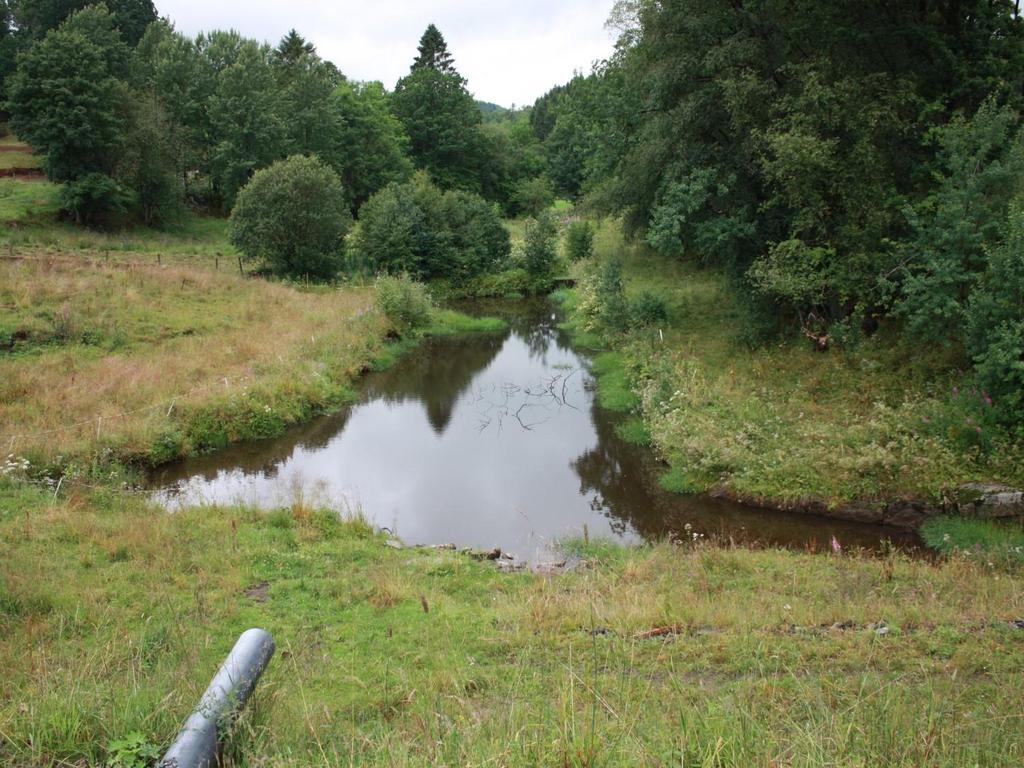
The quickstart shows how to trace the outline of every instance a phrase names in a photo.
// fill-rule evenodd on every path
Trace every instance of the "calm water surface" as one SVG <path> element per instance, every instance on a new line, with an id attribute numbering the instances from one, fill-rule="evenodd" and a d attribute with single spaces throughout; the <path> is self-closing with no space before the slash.
<path id="1" fill-rule="evenodd" d="M 846 546 L 877 547 L 884 538 L 911 545 L 915 538 L 888 528 L 762 510 L 704 497 L 682 497 L 662 492 L 655 483 L 660 467 L 649 450 L 624 443 L 614 432 L 622 417 L 597 408 L 587 357 L 574 350 L 546 302 L 495 303 L 481 309 L 509 320 L 508 331 L 435 340 L 409 354 L 391 369 L 365 379 L 361 403 L 297 428 L 278 439 L 241 445 L 208 456 L 166 466 L 150 478 L 165 506 L 243 502 L 268 507 L 287 504 L 299 494 L 340 509 L 360 508 L 376 525 L 389 528 L 409 544 L 449 543 L 482 548 L 498 547 L 528 561 L 550 558 L 555 540 L 583 532 L 629 541 L 666 536 L 725 535 L 737 540 L 805 547 L 824 546 L 835 536 Z"/>

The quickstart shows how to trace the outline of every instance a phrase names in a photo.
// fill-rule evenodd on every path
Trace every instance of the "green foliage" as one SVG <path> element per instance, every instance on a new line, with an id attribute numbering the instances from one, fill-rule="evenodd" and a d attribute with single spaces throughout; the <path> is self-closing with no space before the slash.
<path id="1" fill-rule="evenodd" d="M 382 85 L 376 82 L 356 84 L 344 81 L 338 83 L 330 98 L 330 105 L 339 117 L 336 138 L 321 157 L 338 172 L 349 195 L 353 213 L 371 196 L 391 182 L 405 182 L 412 173 L 412 164 L 407 156 L 408 141 L 401 123 L 391 114 L 388 97 Z"/>
<path id="2" fill-rule="evenodd" d="M 157 98 L 149 94 L 133 101 L 125 143 L 125 152 L 120 159 L 117 176 L 126 188 L 133 192 L 140 219 L 146 226 L 165 225 L 179 217 L 183 210 L 184 189 L 176 151 L 172 138 L 174 134 L 171 123 Z"/>
<path id="3" fill-rule="evenodd" d="M 249 258 L 262 260 L 277 274 L 298 277 L 332 278 L 340 269 L 342 262 L 342 240 L 351 222 L 343 189 L 337 174 L 315 158 L 293 156 L 258 172 L 239 194 L 237 203 L 231 215 L 229 235 L 231 242 Z"/>
<path id="4" fill-rule="evenodd" d="M 398 82 L 391 97 L 392 110 L 403 126 L 409 138 L 411 155 L 417 167 L 428 171 L 433 181 L 444 189 L 459 189 L 481 192 L 481 171 L 484 161 L 484 142 L 480 127 L 481 115 L 460 74 L 425 67 L 417 68 Z"/>
<path id="5" fill-rule="evenodd" d="M 668 320 L 668 310 L 665 300 L 656 294 L 648 290 L 644 290 L 629 302 L 629 322 L 631 327 L 640 328 L 665 324 Z"/>
<path id="6" fill-rule="evenodd" d="M 53 181 L 70 181 L 94 173 L 111 175 L 116 168 L 123 141 L 125 118 L 122 107 L 126 92 L 119 68 L 126 53 L 122 43 L 113 34 L 112 20 L 101 5 L 77 13 L 58 29 L 50 31 L 21 58 L 18 69 L 8 83 L 10 123 L 12 129 L 46 158 L 46 172 Z"/>
<path id="7" fill-rule="evenodd" d="M 449 74 L 456 74 L 453 58 L 447 49 L 447 45 L 441 32 L 435 25 L 430 23 L 424 32 L 418 46 L 418 54 L 411 68 L 414 71 L 418 69 L 430 69 Z"/>
<path id="8" fill-rule="evenodd" d="M 1021 424 L 1024 411 L 1024 203 L 1017 201 L 1011 207 L 1004 242 L 990 249 L 988 263 L 969 299 L 966 308 L 966 348 L 974 363 L 978 383 L 992 403 L 1001 421 L 1007 424 Z"/>
<path id="9" fill-rule="evenodd" d="M 223 202 L 225 209 L 232 209 L 237 192 L 246 184 L 255 171 L 284 156 L 287 145 L 287 126 L 283 118 L 282 96 L 276 87 L 274 74 L 270 61 L 270 48 L 251 41 L 242 41 L 232 55 L 233 61 L 216 74 L 215 86 L 209 109 L 209 122 L 217 140 L 212 149 L 210 168 L 216 194 Z"/>
<path id="10" fill-rule="evenodd" d="M 430 322 L 433 305 L 426 286 L 413 280 L 406 275 L 389 276 L 383 275 L 377 278 L 375 285 L 375 302 L 377 309 L 386 316 L 399 336 L 406 336 L 424 327 Z"/>
<path id="11" fill-rule="evenodd" d="M 570 223 L 566 232 L 565 250 L 567 259 L 571 262 L 581 261 L 590 258 L 593 254 L 594 229 L 592 224 L 586 220 L 575 220 Z"/>
<path id="12" fill-rule="evenodd" d="M 588 333 L 615 334 L 626 330 L 630 322 L 630 308 L 626 297 L 622 274 L 622 263 L 616 256 L 604 260 L 594 269 L 589 270 L 581 279 L 579 289 L 579 298 L 575 308 L 576 314 L 580 317 L 582 329 Z"/>
<path id="13" fill-rule="evenodd" d="M 1019 523 L 975 519 L 947 516 L 927 520 L 920 530 L 921 537 L 928 546 L 944 554 L 950 555 L 957 554 L 975 559 L 980 563 L 997 563 L 1001 566 L 1024 564 L 1024 530 Z"/>
<path id="14" fill-rule="evenodd" d="M 370 198 L 360 209 L 358 234 L 351 246 L 356 261 L 374 271 L 404 272 L 419 280 L 445 279 L 459 286 L 477 275 L 495 271 L 502 266 L 510 250 L 509 237 L 495 208 L 477 195 L 460 191 L 442 192 L 421 174 L 408 184 L 391 184 Z"/>
<path id="15" fill-rule="evenodd" d="M 523 259 L 527 273 L 533 278 L 544 278 L 553 274 L 557 257 L 557 228 L 553 217 L 549 213 L 545 212 L 535 219 L 527 222 L 523 246 Z"/>
<path id="16" fill-rule="evenodd" d="M 87 173 L 68 182 L 61 188 L 59 197 L 62 210 L 71 215 L 77 224 L 98 225 L 110 224 L 126 211 L 132 201 L 132 194 L 114 179 L 102 173 Z"/>
<path id="17" fill-rule="evenodd" d="M 15 19 L 20 29 L 37 38 L 44 36 L 46 32 L 59 26 L 72 14 L 94 4 L 89 0 L 15 0 L 12 4 Z M 139 41 L 149 24 L 157 20 L 157 13 L 152 0 L 103 0 L 102 4 L 108 9 L 114 20 L 113 27 L 128 46 L 133 46 Z"/>
<path id="18" fill-rule="evenodd" d="M 959 116 L 933 134 L 938 148 L 937 168 L 938 183 L 933 193 L 921 202 L 911 218 L 913 238 L 907 246 L 909 265 L 903 284 L 899 311 L 906 319 L 908 333 L 934 343 L 962 343 L 968 299 L 987 266 L 989 252 L 1002 239 L 1010 203 L 1021 190 L 1024 179 L 1024 146 L 1021 141 L 1018 114 L 1006 107 L 1000 108 L 991 100 L 984 103 L 970 120 Z"/>
<path id="19" fill-rule="evenodd" d="M 554 189 L 549 179 L 545 175 L 532 178 L 523 178 L 516 183 L 512 192 L 510 201 L 515 211 L 524 215 L 535 217 L 551 207 L 555 198 Z"/>
<path id="20" fill-rule="evenodd" d="M 123 738 L 111 741 L 107 746 L 108 755 L 106 764 L 107 768 L 147 768 L 160 758 L 161 753 L 158 747 L 150 742 L 144 735 L 138 732 L 132 732 Z"/>

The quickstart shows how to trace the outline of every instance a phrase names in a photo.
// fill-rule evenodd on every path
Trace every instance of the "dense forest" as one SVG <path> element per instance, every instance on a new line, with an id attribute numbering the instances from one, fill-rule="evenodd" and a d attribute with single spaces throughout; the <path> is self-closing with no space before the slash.
<path id="1" fill-rule="evenodd" d="M 907 0 L 896 2 L 770 0 L 754 2 L 620 0 L 608 23 L 619 34 L 614 55 L 521 110 L 475 102 L 438 28 L 426 29 L 407 75 L 393 86 L 351 81 L 293 29 L 275 47 L 222 30 L 187 38 L 158 16 L 150 0 L 122 0 L 87 6 L 80 0 L 19 0 L 4 4 L 1 52 L 10 128 L 42 154 L 49 179 L 64 183 L 61 204 L 68 217 L 88 226 L 167 223 L 185 207 L 227 215 L 255 172 L 294 155 L 315 156 L 331 177 L 311 187 L 331 212 L 319 241 L 331 243 L 350 233 L 345 257 L 289 253 L 279 258 L 282 270 L 328 277 L 346 265 L 405 270 L 419 278 L 466 278 L 501 267 L 510 248 L 498 225 L 500 216 L 540 215 L 559 196 L 594 214 L 621 216 L 629 234 L 669 259 L 691 259 L 727 274 L 746 314 L 745 335 L 752 344 L 783 334 L 804 334 L 818 349 L 854 345 L 886 324 L 923 346 L 949 347 L 976 373 L 978 406 L 987 418 L 1012 425 L 1024 411 L 1024 199 L 1019 197 L 1024 166 L 1019 109 L 1024 101 L 1024 52 L 1018 4 L 1007 0 Z M 263 185 L 265 205 L 298 177 L 286 173 Z M 235 241 L 267 257 L 251 227 Z"/>
<path id="2" fill-rule="evenodd" d="M 559 194 L 583 197 L 595 210 L 622 215 L 630 231 L 667 258 L 690 259 L 727 272 L 748 311 L 749 336 L 756 343 L 780 331 L 805 334 L 822 350 L 833 344 L 852 345 L 888 321 L 923 347 L 941 344 L 959 350 L 978 375 L 978 408 L 1006 422 L 1019 422 L 1024 409 L 1024 223 L 1021 210 L 1022 154 L 1020 110 L 1024 96 L 1024 53 L 1019 4 L 1008 0 L 920 0 L 897 2 L 720 2 L 624 0 L 616 5 L 610 22 L 620 33 L 615 55 L 590 74 L 553 89 L 535 104 L 529 120 L 544 147 L 550 176 Z"/>

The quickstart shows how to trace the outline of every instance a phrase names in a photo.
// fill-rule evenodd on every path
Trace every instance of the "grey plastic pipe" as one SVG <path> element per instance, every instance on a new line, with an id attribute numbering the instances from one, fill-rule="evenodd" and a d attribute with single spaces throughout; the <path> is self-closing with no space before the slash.
<path id="1" fill-rule="evenodd" d="M 241 635 L 208 687 L 196 708 L 189 717 L 173 743 L 159 763 L 159 768 L 211 768 L 219 764 L 218 735 L 245 705 L 274 652 L 275 646 L 271 635 L 262 629 L 254 628 L 246 631 Z"/>

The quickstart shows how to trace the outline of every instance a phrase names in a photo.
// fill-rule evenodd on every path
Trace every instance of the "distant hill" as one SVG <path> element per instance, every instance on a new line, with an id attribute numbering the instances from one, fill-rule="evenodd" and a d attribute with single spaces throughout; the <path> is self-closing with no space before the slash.
<path id="1" fill-rule="evenodd" d="M 481 112 L 487 114 L 508 112 L 507 108 L 501 106 L 490 102 L 478 101 L 476 103 Z"/>

